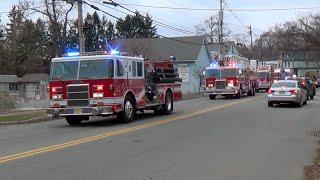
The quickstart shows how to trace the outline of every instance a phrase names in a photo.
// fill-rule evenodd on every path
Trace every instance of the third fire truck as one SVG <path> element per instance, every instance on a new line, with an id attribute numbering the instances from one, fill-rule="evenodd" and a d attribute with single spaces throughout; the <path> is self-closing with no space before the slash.
<path id="1" fill-rule="evenodd" d="M 69 53 L 69 57 L 53 58 L 51 65 L 50 98 L 50 109 L 48 109 L 48 115 L 64 117 L 70 125 L 80 124 L 82 121 L 87 120 L 92 116 L 102 116 L 117 115 L 119 120 L 126 122 L 132 121 L 136 116 L 137 111 L 152 110 L 156 113 L 169 114 L 173 111 L 173 101 L 182 99 L 181 84 L 173 65 L 170 61 L 145 62 L 143 58 L 137 57 L 122 56 L 116 53 L 89 53 L 80 55 L 76 53 Z"/>
<path id="2" fill-rule="evenodd" d="M 245 61 L 241 63 L 230 62 L 223 65 L 211 64 L 210 67 L 207 67 L 205 73 L 205 94 L 209 95 L 210 99 L 215 99 L 217 95 L 221 95 L 227 97 L 236 97 L 241 98 L 245 94 L 250 96 L 254 96 L 256 91 L 256 84 L 257 80 L 255 76 L 250 71 L 249 67 L 249 63 Z"/>

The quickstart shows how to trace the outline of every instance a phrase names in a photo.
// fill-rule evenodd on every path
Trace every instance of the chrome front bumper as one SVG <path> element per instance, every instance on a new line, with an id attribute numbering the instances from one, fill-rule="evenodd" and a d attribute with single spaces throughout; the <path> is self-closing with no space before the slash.
<path id="1" fill-rule="evenodd" d="M 221 89 L 215 89 L 211 88 L 213 89 L 206 89 L 204 92 L 205 95 L 234 95 L 238 94 L 239 91 L 235 88 Z"/>
<path id="2" fill-rule="evenodd" d="M 258 87 L 258 89 L 269 89 L 270 88 L 270 84 L 259 84 Z"/>
<path id="3" fill-rule="evenodd" d="M 115 113 L 112 110 L 112 106 L 102 106 L 100 107 L 77 107 L 59 108 L 53 108 L 47 109 L 47 115 L 50 116 L 54 117 L 63 116 L 92 116 L 107 115 L 111 115 Z"/>

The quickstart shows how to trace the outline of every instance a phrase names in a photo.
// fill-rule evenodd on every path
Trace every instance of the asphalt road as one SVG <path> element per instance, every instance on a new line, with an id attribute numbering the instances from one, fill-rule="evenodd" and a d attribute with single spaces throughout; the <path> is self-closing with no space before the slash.
<path id="1" fill-rule="evenodd" d="M 148 112 L 139 116 L 138 120 L 129 124 L 119 124 L 113 118 L 101 121 L 88 122 L 79 127 L 70 127 L 62 120 L 32 124 L 0 127 L 0 180 L 42 180 L 46 179 L 95 180 L 199 180 L 219 180 L 223 179 L 232 180 L 284 180 L 303 179 L 303 166 L 311 164 L 317 147 L 317 138 L 310 136 L 310 131 L 320 129 L 320 97 L 316 97 L 314 101 L 309 101 L 308 105 L 301 109 L 288 106 L 268 108 L 263 94 L 253 98 L 249 97 L 239 100 L 228 100 L 220 99 L 213 101 L 208 98 L 199 98 L 175 103 L 175 113 L 169 116 L 155 116 Z"/>

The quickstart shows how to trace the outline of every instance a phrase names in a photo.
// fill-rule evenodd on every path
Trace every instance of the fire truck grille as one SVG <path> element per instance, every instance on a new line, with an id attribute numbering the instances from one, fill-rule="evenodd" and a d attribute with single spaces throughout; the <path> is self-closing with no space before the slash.
<path id="1" fill-rule="evenodd" d="M 71 85 L 67 86 L 67 102 L 68 106 L 89 106 L 89 85 Z"/>
<path id="2" fill-rule="evenodd" d="M 216 89 L 225 89 L 226 87 L 226 81 L 217 81 L 215 82 L 216 86 Z"/>

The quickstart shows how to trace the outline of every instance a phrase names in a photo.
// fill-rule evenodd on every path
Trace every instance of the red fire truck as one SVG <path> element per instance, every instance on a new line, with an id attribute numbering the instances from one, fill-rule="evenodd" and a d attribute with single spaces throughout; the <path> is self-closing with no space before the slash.
<path id="1" fill-rule="evenodd" d="M 117 115 L 118 119 L 124 122 L 130 122 L 135 118 L 137 111 L 152 110 L 156 113 L 169 114 L 173 111 L 173 101 L 182 99 L 181 86 L 178 76 L 170 61 L 164 62 L 145 62 L 143 58 L 124 56 L 114 53 L 110 54 L 104 53 L 89 53 L 80 55 L 77 53 L 71 53 L 66 57 L 56 58 L 52 59 L 51 67 L 50 96 L 50 107 L 48 110 L 48 116 L 65 117 L 67 122 L 71 125 L 79 124 L 83 121 L 88 120 L 90 116 L 102 116 Z"/>
<path id="2" fill-rule="evenodd" d="M 211 64 L 210 67 L 207 67 L 205 73 L 205 94 L 209 95 L 210 99 L 215 99 L 217 95 L 221 95 L 227 97 L 236 97 L 241 98 L 245 94 L 250 96 L 254 96 L 256 91 L 256 84 L 257 80 L 255 76 L 251 73 L 248 67 L 244 67 L 243 64 L 238 64 L 232 63 L 226 66 L 219 66 L 215 64 Z"/>
<path id="3" fill-rule="evenodd" d="M 265 90 L 267 92 L 271 86 L 273 84 L 274 80 L 273 68 L 270 66 L 260 66 L 257 68 L 258 84 L 258 91 L 263 90 Z"/>

